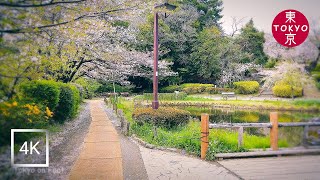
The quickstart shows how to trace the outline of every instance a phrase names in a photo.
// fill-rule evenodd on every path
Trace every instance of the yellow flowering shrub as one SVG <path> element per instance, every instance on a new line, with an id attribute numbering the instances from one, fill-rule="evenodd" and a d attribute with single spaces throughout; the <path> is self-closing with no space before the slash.
<path id="1" fill-rule="evenodd" d="M 37 128 L 42 128 L 47 126 L 49 122 L 48 120 L 52 117 L 52 113 L 48 107 L 45 108 L 39 104 L 27 104 L 15 101 L 11 102 L 4 102 L 0 103 L 0 144 L 5 145 L 10 143 L 10 129 Z"/>

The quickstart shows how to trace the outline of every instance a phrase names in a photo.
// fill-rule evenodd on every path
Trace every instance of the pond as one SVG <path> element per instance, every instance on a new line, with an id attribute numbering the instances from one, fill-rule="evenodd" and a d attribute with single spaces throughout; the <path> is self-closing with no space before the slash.
<path id="1" fill-rule="evenodd" d="M 209 113 L 209 119 L 211 123 L 249 123 L 266 122 L 270 122 L 269 117 L 270 111 L 252 110 L 240 110 L 227 108 L 223 109 L 202 108 L 192 107 L 186 107 L 182 109 L 188 110 L 194 118 L 200 119 L 201 113 Z M 283 127 L 279 129 L 279 140 L 284 140 L 288 143 L 289 147 L 301 146 L 303 141 L 303 127 Z M 310 120 L 311 118 L 320 117 L 320 113 L 316 113 L 293 111 L 278 111 L 279 117 L 279 122 L 305 122 Z M 319 140 L 320 127 L 310 127 L 308 132 L 309 136 L 307 140 L 307 146 L 320 145 Z M 244 128 L 245 132 L 253 135 L 262 136 L 269 136 L 269 128 Z"/>

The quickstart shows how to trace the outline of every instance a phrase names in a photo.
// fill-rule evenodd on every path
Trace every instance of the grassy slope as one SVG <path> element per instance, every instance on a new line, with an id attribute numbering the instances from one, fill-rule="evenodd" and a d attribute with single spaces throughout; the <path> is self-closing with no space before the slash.
<path id="1" fill-rule="evenodd" d="M 320 110 L 320 100 L 300 100 L 302 99 L 291 101 L 272 101 L 264 100 L 266 101 L 250 100 L 252 101 L 246 100 L 215 100 L 202 97 L 197 97 L 190 95 L 186 97 L 186 98 L 178 100 L 161 100 L 160 98 L 160 102 L 165 103 L 176 103 L 174 104 L 183 103 L 197 103 L 214 104 L 223 105 L 238 106 L 242 106 L 254 108 L 260 108 L 277 109 L 281 109 L 306 110 Z M 138 95 L 137 99 L 141 99 Z"/>
<path id="2" fill-rule="evenodd" d="M 186 126 L 178 127 L 175 129 L 157 128 L 157 137 L 154 137 L 154 133 L 153 128 L 150 124 L 145 124 L 141 126 L 134 123 L 132 118 L 133 106 L 133 100 L 127 101 L 121 99 L 119 105 L 118 103 L 118 108 L 123 110 L 124 113 L 127 120 L 131 122 L 131 133 L 135 134 L 146 142 L 160 146 L 176 148 L 183 149 L 192 154 L 200 155 L 200 121 L 190 121 Z M 264 149 L 270 147 L 270 142 L 269 137 L 262 137 L 248 134 L 244 132 L 244 145 L 241 149 L 237 147 L 237 132 L 227 130 L 223 130 L 211 129 L 209 137 L 210 141 L 209 146 L 209 150 L 207 154 L 207 159 L 214 159 L 214 154 L 221 152 L 232 152 L 247 151 L 248 149 L 259 148 Z M 280 139 L 279 144 L 280 147 L 286 147 L 289 145 L 284 141 Z"/>

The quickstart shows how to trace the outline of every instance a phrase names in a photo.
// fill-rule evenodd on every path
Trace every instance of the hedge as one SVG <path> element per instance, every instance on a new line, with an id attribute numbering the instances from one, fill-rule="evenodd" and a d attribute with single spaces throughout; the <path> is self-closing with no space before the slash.
<path id="1" fill-rule="evenodd" d="M 178 92 L 180 93 L 175 94 L 177 93 L 158 93 L 158 99 L 161 100 L 184 100 L 187 96 L 187 94 L 183 92 Z M 143 99 L 146 100 L 152 100 L 153 98 L 153 94 L 151 93 L 144 93 L 143 95 Z"/>
<path id="2" fill-rule="evenodd" d="M 139 108 L 135 109 L 132 115 L 133 119 L 139 123 L 150 123 L 156 126 L 160 126 L 170 128 L 180 125 L 182 125 L 187 124 L 190 118 L 190 112 L 184 110 L 168 107 L 160 107 L 159 109 L 155 110 L 150 107 L 151 108 Z"/>
<path id="3" fill-rule="evenodd" d="M 58 83 L 51 81 L 44 80 L 40 80 L 38 81 L 29 81 L 21 84 L 19 88 L 20 92 L 21 90 L 22 98 L 23 98 L 28 101 L 32 101 L 35 103 L 39 103 L 49 107 L 50 110 L 55 110 L 58 104 L 59 100 L 60 89 Z"/>
<path id="4" fill-rule="evenodd" d="M 224 92 L 231 92 L 235 91 L 235 89 L 227 88 L 221 88 L 207 87 L 204 92 L 211 94 L 216 94 Z"/>
<path id="5" fill-rule="evenodd" d="M 63 122 L 69 118 L 71 118 L 75 116 L 78 110 L 79 105 L 81 101 L 80 89 L 82 88 L 80 85 L 61 83 L 53 81 L 43 80 L 38 81 L 31 81 L 24 83 L 20 86 L 21 94 L 21 99 L 27 102 L 37 103 L 49 108 L 54 114 L 53 119 L 58 122 Z"/>
<path id="6" fill-rule="evenodd" d="M 294 97 L 301 97 L 303 94 L 303 88 L 301 87 L 291 87 L 290 85 L 286 85 L 283 84 L 279 85 L 275 85 L 272 89 L 274 95 L 278 97 L 285 97 L 289 98 L 293 96 Z"/>
<path id="7" fill-rule="evenodd" d="M 253 94 L 258 92 L 259 90 L 259 83 L 256 81 L 240 81 L 238 82 L 234 82 L 233 84 L 235 88 L 237 93 L 242 94 Z"/>
<path id="8" fill-rule="evenodd" d="M 182 88 L 191 87 L 204 87 L 204 88 L 208 87 L 212 87 L 215 85 L 211 84 L 207 84 L 195 83 L 185 83 L 179 86 Z"/>
<path id="9" fill-rule="evenodd" d="M 169 85 L 171 86 L 164 87 L 160 89 L 160 92 L 167 93 L 174 93 L 174 91 L 181 91 L 181 87 L 177 85 Z"/>
<path id="10" fill-rule="evenodd" d="M 80 93 L 78 89 L 73 85 L 69 84 L 59 83 L 60 89 L 59 102 L 57 107 L 54 113 L 54 117 L 53 118 L 58 122 L 63 122 L 68 119 L 74 117 L 76 114 L 81 100 L 80 97 Z"/>

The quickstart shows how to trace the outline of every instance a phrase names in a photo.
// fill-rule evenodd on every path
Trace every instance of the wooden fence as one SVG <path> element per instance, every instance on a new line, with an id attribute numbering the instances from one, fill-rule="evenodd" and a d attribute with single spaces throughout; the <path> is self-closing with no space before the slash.
<path id="1" fill-rule="evenodd" d="M 207 149 L 208 149 L 209 139 L 209 129 L 218 128 L 233 128 L 238 129 L 238 145 L 240 148 L 243 144 L 243 136 L 244 128 L 253 128 L 251 127 L 260 128 L 270 128 L 270 145 L 272 150 L 278 150 L 278 128 L 281 127 L 304 127 L 303 139 L 305 140 L 306 139 L 308 135 L 308 131 L 310 126 L 320 126 L 320 122 L 308 122 L 286 123 L 279 123 L 278 120 L 278 113 L 276 112 L 271 112 L 270 115 L 270 123 L 231 123 L 215 124 L 209 123 L 209 115 L 207 114 L 201 114 L 201 158 L 205 160 Z"/>

